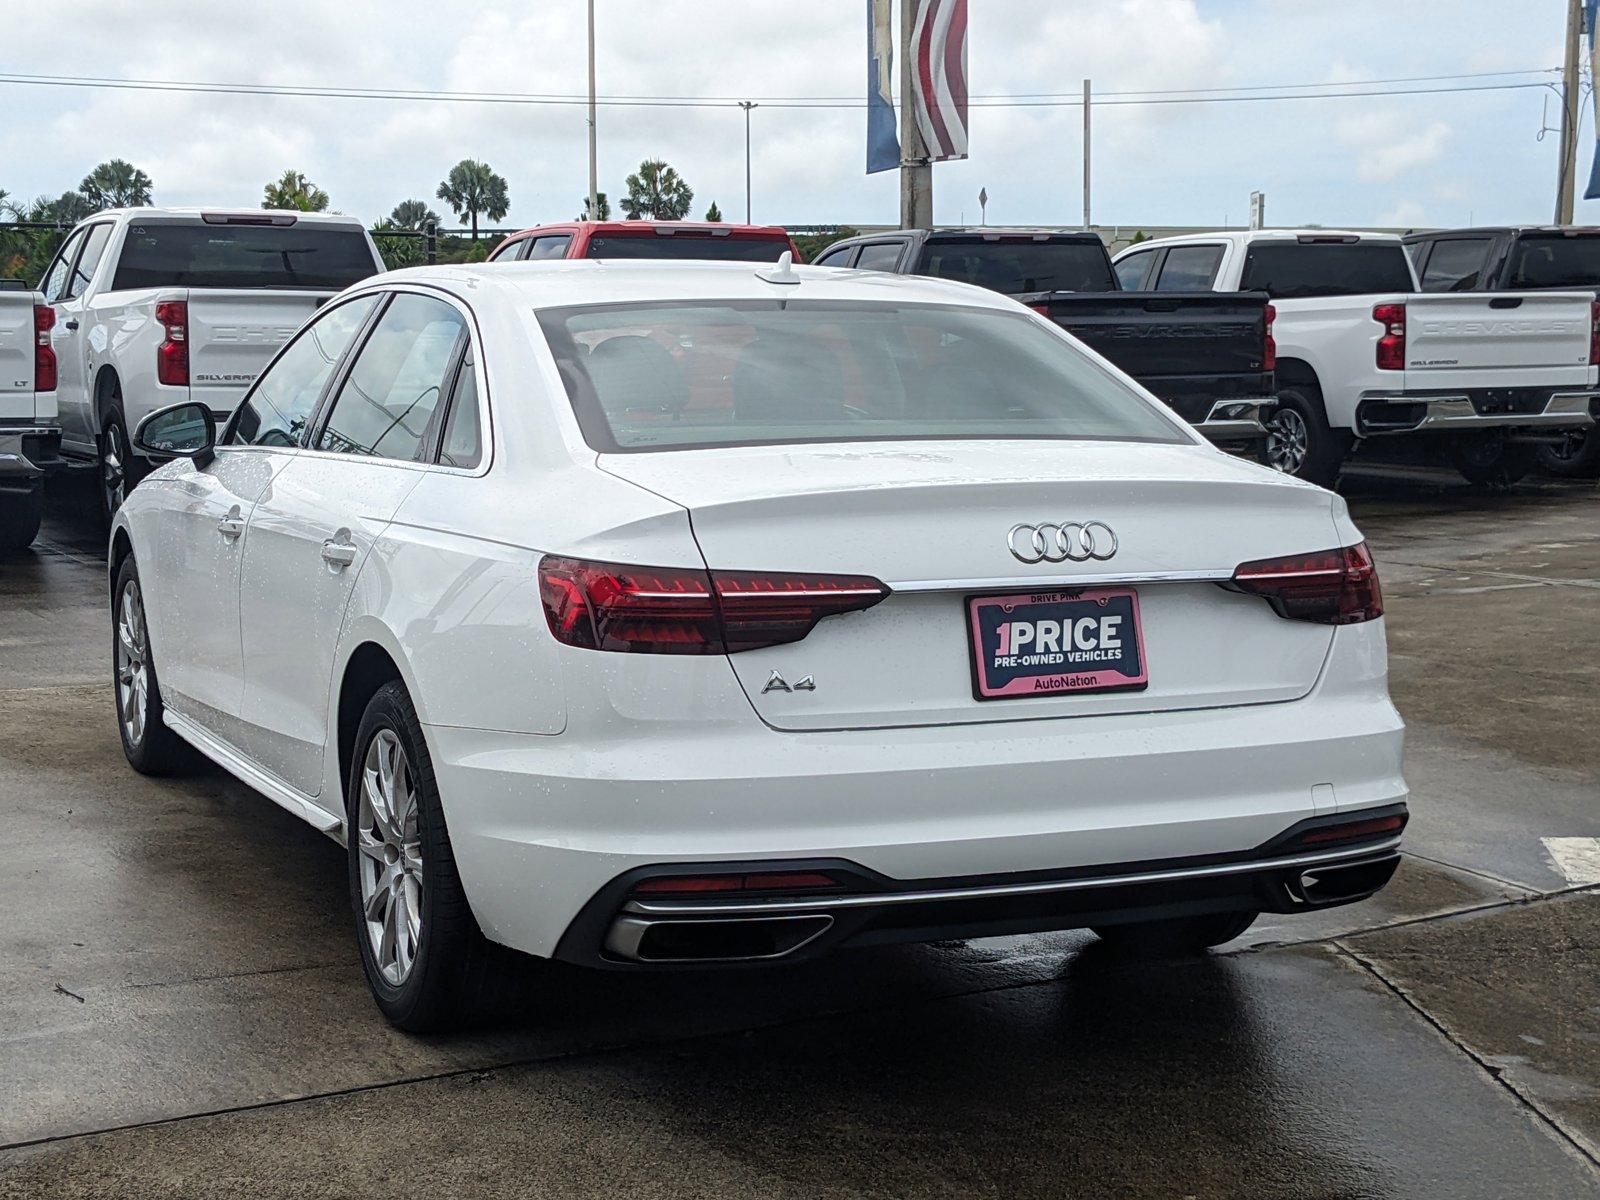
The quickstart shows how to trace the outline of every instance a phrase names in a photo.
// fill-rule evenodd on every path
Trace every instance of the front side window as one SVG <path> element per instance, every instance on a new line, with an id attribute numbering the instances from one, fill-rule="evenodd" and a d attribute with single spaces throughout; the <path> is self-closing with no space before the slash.
<path id="1" fill-rule="evenodd" d="M 1239 287 L 1241 291 L 1264 291 L 1274 299 L 1288 299 L 1412 291 L 1413 285 L 1409 262 L 1399 242 L 1258 242 L 1248 250 Z"/>
<path id="2" fill-rule="evenodd" d="M 85 235 L 81 229 L 71 236 L 64 245 L 53 262 L 40 286 L 45 302 L 51 304 L 59 303 L 65 296 L 73 261 Z"/>
<path id="3" fill-rule="evenodd" d="M 1487 238 L 1437 240 L 1428 256 L 1421 282 L 1422 290 L 1433 292 L 1469 291 L 1479 286 L 1483 268 L 1491 243 Z"/>
<path id="4" fill-rule="evenodd" d="M 1173 247 L 1168 251 L 1155 290 L 1164 292 L 1209 291 L 1222 258 L 1223 247 L 1219 245 Z"/>
<path id="5" fill-rule="evenodd" d="M 419 461 L 434 413 L 466 336 L 466 320 L 452 305 L 433 297 L 401 292 L 383 312 L 341 386 L 315 448 L 339 453 L 404 461 Z"/>
<path id="6" fill-rule="evenodd" d="M 1183 443 L 1188 440 L 1172 421 L 1070 342 L 1021 313 L 955 306 L 795 300 L 613 305 L 545 310 L 538 315 L 589 446 L 607 452 L 741 445 L 956 438 L 1094 439 Z"/>
<path id="7" fill-rule="evenodd" d="M 225 444 L 282 447 L 297 446 L 334 367 L 378 301 L 376 296 L 363 296 L 326 311 L 300 333 L 260 377 L 240 408 Z"/>

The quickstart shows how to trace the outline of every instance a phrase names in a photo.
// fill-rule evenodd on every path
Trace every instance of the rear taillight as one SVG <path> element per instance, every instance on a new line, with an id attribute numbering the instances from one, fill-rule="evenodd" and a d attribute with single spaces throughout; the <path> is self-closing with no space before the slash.
<path id="1" fill-rule="evenodd" d="M 619 652 L 670 654 L 731 653 L 799 641 L 824 617 L 871 607 L 889 595 L 888 587 L 869 577 L 697 570 L 680 568 L 638 567 L 546 556 L 539 565 L 541 597 L 551 631 L 561 643 L 581 648 Z"/>
<path id="2" fill-rule="evenodd" d="M 1406 332 L 1406 306 L 1402 303 L 1387 303 L 1374 306 L 1371 318 L 1385 328 L 1376 345 L 1376 367 L 1383 370 L 1405 370 Z"/>
<path id="3" fill-rule="evenodd" d="M 34 390 L 41 392 L 55 391 L 57 384 L 57 359 L 51 342 L 51 333 L 56 321 L 56 315 L 52 307 L 36 304 L 33 309 L 34 329 Z"/>
<path id="4" fill-rule="evenodd" d="M 1265 340 L 1262 371 L 1267 372 L 1275 371 L 1277 350 L 1273 329 L 1276 316 L 1275 306 L 1269 303 L 1265 307 Z"/>
<path id="5" fill-rule="evenodd" d="M 1600 365 L 1600 301 L 1594 301 L 1591 306 L 1591 335 L 1589 365 Z"/>
<path id="6" fill-rule="evenodd" d="M 1028 307 L 1037 314 L 1047 318 L 1050 318 L 1050 307 L 1048 303 L 1042 302 L 1037 303 L 1030 303 Z"/>
<path id="7" fill-rule="evenodd" d="M 1230 584 L 1234 590 L 1265 597 L 1276 612 L 1285 618 L 1334 625 L 1354 624 L 1382 616 L 1383 605 L 1376 567 L 1365 542 L 1340 549 L 1248 562 L 1237 567 Z"/>
<path id="8" fill-rule="evenodd" d="M 160 301 L 155 306 L 156 319 L 164 328 L 163 340 L 157 350 L 157 379 L 160 384 L 172 386 L 187 386 L 189 382 L 189 367 L 187 325 L 187 303 L 183 301 Z"/>

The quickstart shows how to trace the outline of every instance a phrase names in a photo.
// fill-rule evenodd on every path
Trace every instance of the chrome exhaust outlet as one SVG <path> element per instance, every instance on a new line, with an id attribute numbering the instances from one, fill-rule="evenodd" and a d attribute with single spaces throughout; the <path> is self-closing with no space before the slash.
<path id="1" fill-rule="evenodd" d="M 689 963 L 746 962 L 776 959 L 790 955 L 828 931 L 835 919 L 826 913 L 764 917 L 748 917 L 720 920 L 680 920 L 624 915 L 615 918 L 604 941 L 605 952 L 615 958 L 640 963 Z"/>

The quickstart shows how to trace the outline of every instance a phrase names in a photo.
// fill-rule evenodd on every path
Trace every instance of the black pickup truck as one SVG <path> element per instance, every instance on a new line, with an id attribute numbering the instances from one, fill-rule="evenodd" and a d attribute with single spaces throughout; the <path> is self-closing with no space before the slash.
<path id="1" fill-rule="evenodd" d="M 1409 235 L 1403 239 L 1423 292 L 1531 291 L 1535 290 L 1600 292 L 1600 227 L 1551 226 L 1533 227 L 1506 227 L 1502 226 L 1433 231 Z M 1535 452 L 1543 470 L 1569 479 L 1600 477 L 1600 437 L 1591 432 L 1574 431 L 1557 440 L 1538 443 Z"/>
<path id="2" fill-rule="evenodd" d="M 1231 448 L 1252 448 L 1264 435 L 1263 420 L 1276 405 L 1270 304 L 1265 293 L 1214 293 L 1197 284 L 1194 291 L 1124 291 L 1103 242 L 1093 233 L 973 228 L 899 231 L 855 237 L 830 245 L 814 264 L 940 277 L 982 286 L 1015 297 L 1048 317 L 1136 379 L 1213 441 Z"/>

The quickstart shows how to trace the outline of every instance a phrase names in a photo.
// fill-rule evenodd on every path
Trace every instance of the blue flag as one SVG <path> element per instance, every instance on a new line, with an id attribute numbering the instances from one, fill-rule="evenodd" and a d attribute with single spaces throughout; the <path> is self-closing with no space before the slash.
<path id="1" fill-rule="evenodd" d="M 1600 79 L 1600 74 L 1595 74 L 1596 62 L 1597 12 L 1600 8 L 1600 0 L 1585 0 L 1585 21 L 1589 34 L 1589 50 L 1592 79 Z M 1585 200 L 1600 197 L 1600 140 L 1597 140 L 1596 153 L 1588 185 L 1584 194 Z M 1600 89 L 1596 89 L 1594 96 L 1597 127 L 1597 139 L 1600 139 Z"/>
<path id="2" fill-rule="evenodd" d="M 868 87 L 866 172 L 870 174 L 900 167 L 901 157 L 893 98 L 893 54 L 894 40 L 891 25 L 891 0 L 868 0 Z"/>

